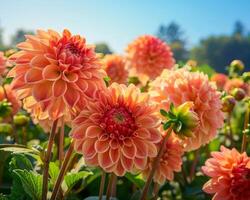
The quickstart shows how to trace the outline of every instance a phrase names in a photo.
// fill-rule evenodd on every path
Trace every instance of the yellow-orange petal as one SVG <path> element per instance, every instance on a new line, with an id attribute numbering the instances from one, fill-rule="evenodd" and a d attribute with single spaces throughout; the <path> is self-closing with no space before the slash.
<path id="1" fill-rule="evenodd" d="M 67 84 L 61 79 L 59 79 L 55 81 L 52 86 L 52 92 L 54 97 L 59 97 L 64 95 L 67 89 Z"/>
<path id="2" fill-rule="evenodd" d="M 49 81 L 44 81 L 44 82 L 34 85 L 33 89 L 32 90 L 33 95 L 37 102 L 38 101 L 42 101 L 47 99 L 51 97 L 51 83 L 47 82 Z"/>
<path id="3" fill-rule="evenodd" d="M 106 152 L 99 154 L 98 155 L 98 161 L 101 167 L 103 168 L 107 168 L 112 166 L 113 164 L 109 155 L 109 151 L 106 151 Z"/>
<path id="4" fill-rule="evenodd" d="M 83 155 L 87 158 L 93 157 L 96 153 L 94 146 L 95 142 L 95 139 L 87 139 L 83 142 L 82 147 L 82 151 Z"/>
<path id="5" fill-rule="evenodd" d="M 43 78 L 42 77 L 42 71 L 38 68 L 30 68 L 25 75 L 25 82 L 28 83 L 36 83 L 41 82 Z"/>
<path id="6" fill-rule="evenodd" d="M 47 65 L 43 70 L 43 78 L 47 80 L 54 81 L 60 78 L 61 76 L 61 74 L 57 65 Z"/>

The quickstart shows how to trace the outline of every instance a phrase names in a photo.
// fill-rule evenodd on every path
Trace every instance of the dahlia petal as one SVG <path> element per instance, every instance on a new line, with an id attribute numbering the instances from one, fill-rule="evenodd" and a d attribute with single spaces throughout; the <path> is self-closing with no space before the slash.
<path id="1" fill-rule="evenodd" d="M 41 82 L 43 78 L 42 77 L 42 71 L 38 68 L 30 68 L 25 75 L 25 82 L 28 83 L 36 83 Z"/>
<path id="2" fill-rule="evenodd" d="M 150 133 L 147 129 L 143 128 L 141 128 L 136 131 L 138 137 L 143 138 L 141 139 L 146 139 L 150 138 L 151 134 Z"/>
<path id="3" fill-rule="evenodd" d="M 147 142 L 148 148 L 148 156 L 151 157 L 156 157 L 157 155 L 157 150 L 156 145 L 152 144 L 151 142 Z"/>
<path id="4" fill-rule="evenodd" d="M 87 128 L 86 133 L 86 137 L 92 138 L 96 138 L 97 137 L 102 133 L 102 129 L 98 126 L 91 126 Z"/>
<path id="5" fill-rule="evenodd" d="M 143 170 L 145 169 L 147 163 L 147 159 L 145 158 L 135 158 L 134 161 L 135 165 L 138 169 Z"/>
<path id="6" fill-rule="evenodd" d="M 76 82 L 78 79 L 78 75 L 76 73 L 70 72 L 72 73 L 67 73 L 63 72 L 63 79 L 68 82 Z"/>
<path id="7" fill-rule="evenodd" d="M 124 176 L 126 172 L 124 168 L 121 163 L 122 162 L 118 162 L 116 166 L 116 170 L 113 172 L 118 176 Z"/>
<path id="8" fill-rule="evenodd" d="M 107 151 L 108 151 L 109 147 L 109 141 L 107 140 L 103 141 L 97 140 L 95 143 L 95 150 L 99 153 L 103 153 Z"/>
<path id="9" fill-rule="evenodd" d="M 133 159 L 135 157 L 136 153 L 136 148 L 134 144 L 130 146 L 123 145 L 122 150 L 123 155 L 127 157 L 128 158 Z"/>
<path id="10" fill-rule="evenodd" d="M 30 64 L 33 68 L 34 67 L 42 68 L 42 69 L 46 67 L 49 63 L 47 59 L 42 55 L 38 55 L 34 57 L 33 57 L 30 62 Z"/>
<path id="11" fill-rule="evenodd" d="M 49 110 L 49 114 L 52 119 L 56 119 L 63 116 L 63 112 L 65 108 L 65 106 L 64 101 L 60 98 L 58 99 L 53 100 L 53 105 L 52 103 Z"/>
<path id="12" fill-rule="evenodd" d="M 162 138 L 161 135 L 160 131 L 158 129 L 154 128 L 149 128 L 151 129 L 148 129 L 150 133 L 150 141 L 154 143 L 156 143 L 160 142 Z"/>
<path id="13" fill-rule="evenodd" d="M 67 84 L 61 79 L 59 79 L 55 81 L 52 86 L 52 92 L 54 97 L 59 97 L 64 95 L 67 89 Z"/>
<path id="14" fill-rule="evenodd" d="M 147 144 L 145 144 L 142 140 L 138 139 L 134 139 L 134 141 L 133 141 L 136 147 L 136 157 L 140 158 L 144 158 L 148 156 L 148 148 Z"/>
<path id="15" fill-rule="evenodd" d="M 133 160 L 125 157 L 123 156 L 121 156 L 121 163 L 123 167 L 126 171 L 130 171 L 132 169 L 133 165 Z"/>
<path id="16" fill-rule="evenodd" d="M 64 98 L 69 106 L 74 107 L 76 103 L 77 103 L 80 98 L 80 95 L 78 91 L 74 90 L 74 88 L 72 88 L 70 84 L 67 84 L 67 90 L 64 96 Z"/>
<path id="17" fill-rule="evenodd" d="M 119 162 L 118 161 L 120 157 L 120 150 L 118 149 L 110 149 L 109 152 L 110 157 L 113 163 Z"/>
<path id="18" fill-rule="evenodd" d="M 105 169 L 106 168 L 111 167 L 113 164 L 109 155 L 109 151 L 107 151 L 103 153 L 99 153 L 98 156 L 98 161 L 101 167 Z"/>
<path id="19" fill-rule="evenodd" d="M 156 122 L 152 117 L 143 117 L 139 119 L 138 118 L 137 123 L 141 125 L 140 126 L 145 128 L 145 127 L 149 128 L 154 127 L 158 124 L 156 124 L 157 120 Z"/>
<path id="20" fill-rule="evenodd" d="M 47 81 L 44 81 L 44 82 L 34 85 L 33 89 L 32 90 L 33 95 L 37 102 L 42 101 L 47 99 L 51 97 L 51 83 Z"/>
<path id="21" fill-rule="evenodd" d="M 82 79 L 78 79 L 78 81 L 76 83 L 78 87 L 83 91 L 81 92 L 85 92 L 88 88 L 88 84 L 87 81 Z"/>
<path id="22" fill-rule="evenodd" d="M 59 67 L 56 65 L 47 65 L 43 70 L 43 77 L 44 79 L 53 81 L 58 80 L 61 76 L 61 72 L 60 74 Z"/>
<path id="23" fill-rule="evenodd" d="M 96 152 L 94 147 L 95 139 L 86 139 L 83 143 L 82 147 L 82 151 L 83 155 L 87 158 L 93 157 L 94 156 Z"/>

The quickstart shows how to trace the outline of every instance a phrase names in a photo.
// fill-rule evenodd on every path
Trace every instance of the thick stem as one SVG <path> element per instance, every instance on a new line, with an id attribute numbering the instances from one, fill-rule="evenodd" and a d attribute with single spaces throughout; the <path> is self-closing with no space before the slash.
<path id="1" fill-rule="evenodd" d="M 190 181 L 192 181 L 194 177 L 196 169 L 196 167 L 198 163 L 200 156 L 200 150 L 199 149 L 195 151 L 194 159 L 190 170 Z"/>
<path id="2" fill-rule="evenodd" d="M 99 200 L 102 200 L 104 189 L 106 176 L 106 172 L 104 170 L 102 173 L 100 186 L 99 193 Z"/>
<path id="3" fill-rule="evenodd" d="M 243 135 L 242 141 L 241 152 L 245 152 L 246 151 L 247 137 L 247 131 L 246 131 L 248 127 L 249 119 L 249 107 L 247 104 L 247 108 L 246 110 L 244 122 Z"/>
<path id="4" fill-rule="evenodd" d="M 160 190 L 160 185 L 159 184 L 155 182 L 154 185 L 154 189 L 153 190 L 154 196 L 152 200 L 157 200 L 158 196 L 159 188 Z"/>
<path id="5" fill-rule="evenodd" d="M 61 167 L 64 157 L 64 120 L 62 117 L 62 122 L 60 130 L 59 139 L 59 164 Z"/>
<path id="6" fill-rule="evenodd" d="M 113 172 L 110 176 L 107 190 L 106 196 L 106 200 L 110 200 L 111 195 L 113 186 L 114 180 L 116 176 Z"/>
<path id="7" fill-rule="evenodd" d="M 49 140 L 48 144 L 45 158 L 44 162 L 43 179 L 42 196 L 42 200 L 46 200 L 47 198 L 48 184 L 48 180 L 49 172 L 48 174 L 49 168 L 49 164 L 51 157 L 52 149 L 56 132 L 57 122 L 58 124 L 58 119 L 54 120 L 52 126 L 51 131 L 49 136 Z"/>
<path id="8" fill-rule="evenodd" d="M 26 145 L 27 143 L 27 131 L 26 126 L 23 126 L 22 128 L 23 140 L 23 144 Z"/>
<path id="9" fill-rule="evenodd" d="M 65 156 L 64 160 L 60 169 L 60 172 L 58 176 L 52 192 L 52 195 L 50 200 L 55 200 L 57 196 L 59 189 L 63 180 L 65 174 L 67 170 L 69 162 L 70 162 L 70 158 L 73 152 L 74 148 L 74 144 L 73 141 L 70 145 L 70 146 Z"/>
<path id="10" fill-rule="evenodd" d="M 113 181 L 112 190 L 111 196 L 114 197 L 116 197 L 116 193 L 117 187 L 116 188 L 117 184 L 117 177 L 116 175 Z"/>
<path id="11" fill-rule="evenodd" d="M 164 137 L 161 145 L 157 156 L 154 160 L 152 166 L 152 168 L 145 184 L 140 200 L 146 200 L 147 194 L 151 183 L 154 175 L 159 163 L 162 156 L 163 155 L 167 140 L 170 135 L 172 131 L 172 127 L 170 127 L 167 132 L 167 133 Z"/>

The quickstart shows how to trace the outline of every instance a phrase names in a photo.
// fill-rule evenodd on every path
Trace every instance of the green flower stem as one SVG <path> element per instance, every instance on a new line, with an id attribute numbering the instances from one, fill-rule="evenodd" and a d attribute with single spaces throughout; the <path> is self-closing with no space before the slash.
<path id="1" fill-rule="evenodd" d="M 59 135 L 59 145 L 58 143 L 59 149 L 58 147 L 59 153 L 59 166 L 61 166 L 64 158 L 64 120 L 62 117 L 62 122 Z"/>
<path id="2" fill-rule="evenodd" d="M 102 200 L 104 189 L 106 176 L 106 172 L 104 171 L 102 171 L 101 181 L 100 185 L 99 194 L 99 200 Z"/>
<path id="3" fill-rule="evenodd" d="M 49 172 L 48 174 L 49 168 L 49 164 L 51 157 L 52 149 L 56 133 L 56 129 L 58 121 L 58 119 L 57 119 L 54 121 L 53 122 L 51 130 L 49 137 L 48 147 L 47 148 L 46 155 L 44 161 L 43 179 L 42 196 L 42 200 L 46 200 L 47 199 L 48 185 L 48 180 Z"/>
<path id="4" fill-rule="evenodd" d="M 51 199 L 49 200 L 55 200 L 57 196 L 59 190 L 65 174 L 68 168 L 68 166 L 70 162 L 71 159 L 70 159 L 74 149 L 74 144 L 72 141 L 67 152 L 65 156 L 64 160 L 60 169 L 60 171 L 55 184 L 52 192 Z"/>
<path id="5" fill-rule="evenodd" d="M 140 200 L 146 200 L 148 191 L 154 175 L 159 163 L 162 156 L 163 155 L 167 140 L 169 137 L 172 131 L 172 125 L 168 130 L 166 135 L 164 137 L 158 153 L 157 157 L 154 159 L 152 167 L 152 170 L 151 170 L 147 180 L 144 186 L 142 194 Z"/>
<path id="6" fill-rule="evenodd" d="M 245 115 L 244 123 L 243 136 L 242 141 L 241 152 L 245 152 L 246 151 L 247 137 L 247 131 L 246 131 L 248 127 L 249 119 L 249 106 L 247 103 L 247 107 Z"/>
<path id="7" fill-rule="evenodd" d="M 107 190 L 106 196 L 106 200 L 110 200 L 111 195 L 112 197 L 112 192 L 114 181 L 116 177 L 116 176 L 113 172 L 110 176 Z"/>

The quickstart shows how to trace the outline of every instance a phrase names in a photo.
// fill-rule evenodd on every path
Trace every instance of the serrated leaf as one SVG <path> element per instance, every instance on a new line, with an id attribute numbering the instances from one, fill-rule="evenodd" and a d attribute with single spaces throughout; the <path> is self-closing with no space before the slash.
<path id="1" fill-rule="evenodd" d="M 64 178 L 64 180 L 68 188 L 68 190 L 74 187 L 74 186 L 79 180 L 87 178 L 88 176 L 93 174 L 92 172 L 88 171 L 79 171 L 81 172 L 73 173 L 71 172 L 67 173 L 67 174 Z"/>
<path id="2" fill-rule="evenodd" d="M 10 170 L 21 169 L 32 170 L 33 168 L 33 166 L 31 162 L 25 155 L 21 154 L 14 154 L 14 155 L 11 159 L 10 164 L 9 162 Z"/>
<path id="3" fill-rule="evenodd" d="M 36 200 L 41 199 L 42 193 L 42 177 L 41 175 L 36 173 L 32 171 L 23 170 L 19 169 L 17 169 L 13 171 L 20 179 L 21 182 L 24 190 L 33 200 Z"/>
<path id="4" fill-rule="evenodd" d="M 133 175 L 129 173 L 126 173 L 125 177 L 130 181 L 135 184 L 138 188 L 143 188 L 145 182 L 144 181 L 141 175 L 142 174 L 137 175 Z"/>
<path id="5" fill-rule="evenodd" d="M 52 184 L 56 184 L 55 183 L 59 174 L 60 169 L 59 169 L 58 165 L 55 164 L 57 163 L 51 162 L 50 161 L 49 168 L 49 176 L 50 174 Z"/>

